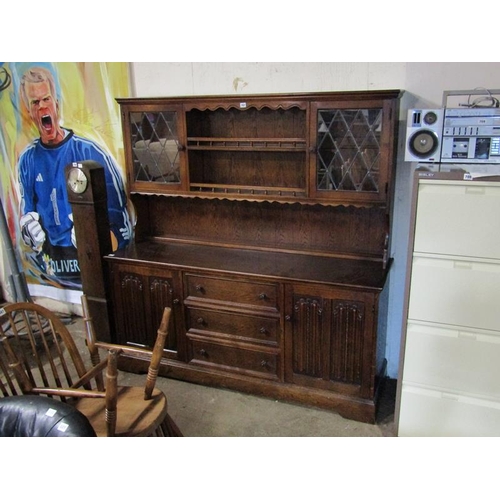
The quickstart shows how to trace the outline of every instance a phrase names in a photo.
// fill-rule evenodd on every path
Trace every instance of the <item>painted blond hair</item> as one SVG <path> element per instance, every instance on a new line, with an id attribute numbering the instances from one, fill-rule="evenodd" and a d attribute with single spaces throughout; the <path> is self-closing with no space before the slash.
<path id="1" fill-rule="evenodd" d="M 30 106 L 25 87 L 26 83 L 39 83 L 47 81 L 49 84 L 51 94 L 57 102 L 56 86 L 55 83 L 54 78 L 51 72 L 45 68 L 41 67 L 32 67 L 27 70 L 23 75 L 21 79 L 20 87 L 20 91 L 21 97 L 27 109 L 29 110 Z"/>

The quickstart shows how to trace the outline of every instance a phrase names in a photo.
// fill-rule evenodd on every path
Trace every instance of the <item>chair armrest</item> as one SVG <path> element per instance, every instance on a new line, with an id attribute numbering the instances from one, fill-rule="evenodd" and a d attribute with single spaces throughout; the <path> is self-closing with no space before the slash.
<path id="1" fill-rule="evenodd" d="M 57 396 L 63 398 L 102 398 L 107 397 L 108 383 L 106 387 L 106 391 L 97 389 L 98 390 L 80 388 L 93 379 L 107 367 L 109 372 L 114 370 L 109 366 L 114 364 L 116 368 L 116 362 L 117 350 L 112 350 L 109 356 L 98 364 L 90 369 L 69 388 L 49 387 L 34 387 L 30 382 L 24 371 L 16 364 L 9 365 L 14 371 L 22 390 L 24 394 L 29 394 Z M 113 391 L 113 384 L 117 385 L 116 376 L 109 386 Z M 116 388 L 114 396 L 116 399 Z"/>
<path id="2" fill-rule="evenodd" d="M 151 357 L 152 351 L 151 349 L 136 346 L 132 346 L 109 343 L 109 342 L 96 341 L 94 345 L 98 348 L 108 351 L 108 352 L 113 349 L 117 349 L 121 350 L 125 354 L 138 354 L 148 358 Z"/>
<path id="3" fill-rule="evenodd" d="M 104 398 L 106 395 L 106 393 L 101 391 L 82 389 L 61 388 L 39 387 L 34 387 L 30 392 L 30 394 L 42 395 L 46 395 L 71 398 L 71 397 L 78 398 Z"/>

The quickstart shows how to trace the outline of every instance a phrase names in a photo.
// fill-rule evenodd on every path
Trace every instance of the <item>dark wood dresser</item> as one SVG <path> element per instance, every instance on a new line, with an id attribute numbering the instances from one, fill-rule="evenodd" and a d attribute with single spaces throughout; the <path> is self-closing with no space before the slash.
<path id="1" fill-rule="evenodd" d="M 165 306 L 174 310 L 160 375 L 331 409 L 351 419 L 374 423 L 379 382 L 385 371 L 385 332 L 378 329 L 379 297 L 384 287 L 389 266 L 389 237 L 400 90 L 305 94 L 117 99 L 121 107 L 129 194 L 138 215 L 134 245 L 105 257 L 111 286 L 110 312 L 114 342 L 151 347 Z M 127 360 L 128 370 L 140 371 L 147 365 L 140 354 Z"/>

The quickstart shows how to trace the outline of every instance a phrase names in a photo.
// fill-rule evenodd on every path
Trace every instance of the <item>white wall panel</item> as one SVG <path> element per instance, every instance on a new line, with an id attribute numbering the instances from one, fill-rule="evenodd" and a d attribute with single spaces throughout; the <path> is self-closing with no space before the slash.
<path id="1" fill-rule="evenodd" d="M 283 62 L 227 63 L 223 62 L 149 63 L 138 62 L 133 64 L 135 94 L 140 97 L 162 95 L 181 95 L 283 93 L 326 91 L 359 90 L 402 88 L 405 77 L 405 63 L 355 63 L 345 62 L 331 63 L 293 62 L 287 63 Z"/>

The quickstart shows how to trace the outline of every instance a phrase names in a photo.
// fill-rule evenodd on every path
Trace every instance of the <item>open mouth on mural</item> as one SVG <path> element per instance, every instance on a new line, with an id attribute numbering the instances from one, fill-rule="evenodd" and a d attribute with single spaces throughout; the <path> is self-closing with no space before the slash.
<path id="1" fill-rule="evenodd" d="M 41 119 L 41 123 L 44 129 L 48 131 L 52 129 L 52 119 L 50 115 L 43 115 Z"/>

